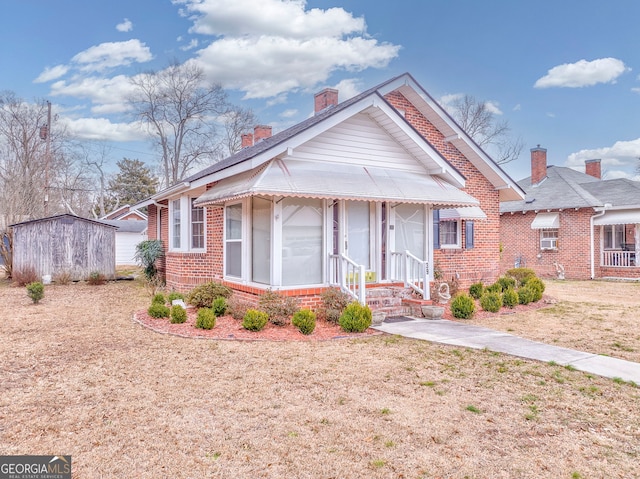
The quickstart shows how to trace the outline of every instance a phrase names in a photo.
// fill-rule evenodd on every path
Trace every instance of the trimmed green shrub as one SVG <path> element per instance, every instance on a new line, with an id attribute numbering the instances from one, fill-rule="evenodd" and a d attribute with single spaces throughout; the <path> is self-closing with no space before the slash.
<path id="1" fill-rule="evenodd" d="M 505 276 L 501 276 L 497 281 L 501 286 L 501 292 L 503 292 L 510 288 L 516 288 L 516 281 L 513 277 Z"/>
<path id="2" fill-rule="evenodd" d="M 228 313 L 236 320 L 242 320 L 246 314 L 248 310 L 253 308 L 254 306 L 251 302 L 239 298 L 234 295 L 229 298 L 227 302 Z"/>
<path id="3" fill-rule="evenodd" d="M 480 298 L 484 292 L 484 286 L 481 281 L 476 283 L 472 284 L 469 289 L 469 294 L 472 298 L 476 299 L 480 299 Z"/>
<path id="4" fill-rule="evenodd" d="M 372 320 L 372 313 L 369 307 L 356 302 L 350 302 L 344 310 L 339 319 L 339 326 L 346 332 L 354 332 L 359 333 L 363 332 L 371 326 Z"/>
<path id="5" fill-rule="evenodd" d="M 212 281 L 198 286 L 191 291 L 187 296 L 186 302 L 191 305 L 195 306 L 197 308 L 211 308 L 214 300 L 219 297 L 227 298 L 231 296 L 232 290 L 224 285 Z"/>
<path id="6" fill-rule="evenodd" d="M 37 304 L 44 296 L 44 286 L 42 282 L 35 281 L 37 282 L 32 282 L 26 285 L 27 294 L 34 304 Z"/>
<path id="7" fill-rule="evenodd" d="M 208 308 L 200 308 L 197 313 L 196 323 L 195 324 L 196 328 L 209 330 L 215 327 L 216 321 L 216 316 L 214 313 L 214 311 Z"/>
<path id="8" fill-rule="evenodd" d="M 486 287 L 485 292 L 496 293 L 502 293 L 502 284 L 498 282 L 496 282 Z"/>
<path id="9" fill-rule="evenodd" d="M 510 308 L 514 308 L 519 302 L 518 293 L 513 288 L 509 288 L 503 292 L 502 300 L 503 306 Z"/>
<path id="10" fill-rule="evenodd" d="M 218 297 L 213 301 L 212 308 L 211 308 L 213 312 L 216 317 L 223 316 L 226 312 L 228 307 L 226 298 L 222 297 Z"/>
<path id="11" fill-rule="evenodd" d="M 518 286 L 522 286 L 531 278 L 536 277 L 535 270 L 528 268 L 513 268 L 506 271 L 506 275 L 514 278 L 517 282 Z"/>
<path id="12" fill-rule="evenodd" d="M 150 307 L 149 307 L 147 311 L 149 315 L 154 318 L 168 318 L 170 315 L 170 309 L 165 304 L 157 303 L 152 303 Z"/>
<path id="13" fill-rule="evenodd" d="M 327 288 L 321 294 L 321 299 L 323 306 L 320 311 L 321 315 L 326 321 L 337 324 L 339 323 L 339 319 L 345 309 L 353 300 L 352 296 L 338 288 Z"/>
<path id="14" fill-rule="evenodd" d="M 312 311 L 308 309 L 303 309 L 294 313 L 292 320 L 292 324 L 303 334 L 307 335 L 311 334 L 314 330 L 316 325 L 316 314 Z"/>
<path id="15" fill-rule="evenodd" d="M 243 319 L 242 325 L 244 329 L 251 331 L 261 331 L 266 325 L 268 323 L 269 317 L 267 313 L 253 309 L 249 309 L 245 315 Z"/>
<path id="16" fill-rule="evenodd" d="M 483 310 L 491 312 L 498 312 L 502 306 L 502 298 L 500 293 L 494 292 L 486 292 L 480 299 L 480 304 Z"/>
<path id="17" fill-rule="evenodd" d="M 185 300 L 185 298 L 184 294 L 177 292 L 173 291 L 169 293 L 167 297 L 167 300 L 171 305 L 174 300 Z"/>
<path id="18" fill-rule="evenodd" d="M 153 296 L 152 301 L 152 303 L 162 304 L 162 305 L 166 304 L 166 299 L 163 293 L 157 293 Z"/>
<path id="19" fill-rule="evenodd" d="M 293 297 L 285 297 L 269 289 L 259 297 L 259 301 L 258 302 L 260 310 L 266 312 L 271 323 L 278 326 L 283 326 L 289 323 L 290 320 L 294 313 L 300 309 L 296 301 Z"/>
<path id="20" fill-rule="evenodd" d="M 535 295 L 535 293 L 533 289 L 527 286 L 523 286 L 518 289 L 518 293 L 519 303 L 523 305 L 529 304 L 533 299 Z"/>
<path id="21" fill-rule="evenodd" d="M 531 302 L 536 302 L 542 299 L 543 293 L 545 289 L 545 286 L 542 280 L 536 277 L 534 277 L 529 279 L 526 283 L 525 287 L 531 288 L 534 294 Z"/>
<path id="22" fill-rule="evenodd" d="M 186 322 L 187 318 L 187 312 L 183 307 L 179 305 L 175 305 L 170 308 L 170 322 L 176 324 L 180 324 Z"/>
<path id="23" fill-rule="evenodd" d="M 464 293 L 458 293 L 451 302 L 450 309 L 454 317 L 460 319 L 468 319 L 472 317 L 475 312 L 475 304 L 473 299 L 468 295 Z"/>

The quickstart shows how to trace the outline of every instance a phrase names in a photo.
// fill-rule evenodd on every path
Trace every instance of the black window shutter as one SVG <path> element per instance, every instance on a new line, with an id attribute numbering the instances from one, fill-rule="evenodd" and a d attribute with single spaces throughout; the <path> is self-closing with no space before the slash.
<path id="1" fill-rule="evenodd" d="M 433 212 L 433 241 L 434 249 L 440 249 L 439 226 L 439 210 L 434 209 Z"/>
<path id="2" fill-rule="evenodd" d="M 465 224 L 465 237 L 466 235 L 465 244 L 467 249 L 470 249 L 474 247 L 474 222 L 472 221 L 466 221 Z"/>

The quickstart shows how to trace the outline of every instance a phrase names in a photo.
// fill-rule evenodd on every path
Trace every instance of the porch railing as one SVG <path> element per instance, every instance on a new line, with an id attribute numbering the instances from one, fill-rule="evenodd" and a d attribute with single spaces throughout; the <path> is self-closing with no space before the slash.
<path id="1" fill-rule="evenodd" d="M 392 261 L 391 266 L 391 279 L 404 282 L 405 286 L 409 287 L 422 296 L 426 300 L 430 299 L 429 271 L 428 266 L 428 262 L 420 259 L 409 252 L 409 251 L 403 252 L 392 252 L 391 257 Z"/>
<path id="2" fill-rule="evenodd" d="M 339 286 L 341 290 L 346 292 L 363 305 L 366 303 L 365 276 L 365 269 L 364 265 L 360 265 L 355 262 L 343 254 L 330 255 L 329 282 L 332 286 Z"/>
<path id="3" fill-rule="evenodd" d="M 636 253 L 635 251 L 622 251 L 613 250 L 609 251 L 602 251 L 602 257 L 601 266 L 629 267 L 633 267 L 637 266 Z"/>

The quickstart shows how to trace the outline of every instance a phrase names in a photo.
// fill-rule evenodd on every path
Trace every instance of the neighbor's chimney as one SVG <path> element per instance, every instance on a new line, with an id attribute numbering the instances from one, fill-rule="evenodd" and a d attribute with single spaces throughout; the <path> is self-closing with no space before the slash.
<path id="1" fill-rule="evenodd" d="M 585 160 L 585 174 L 589 175 L 598 179 L 601 179 L 601 159 L 593 159 L 591 160 Z"/>
<path id="2" fill-rule="evenodd" d="M 253 146 L 253 134 L 251 133 L 241 134 L 241 148 L 245 148 L 248 147 Z"/>
<path id="3" fill-rule="evenodd" d="M 267 125 L 258 125 L 254 127 L 254 144 L 257 144 L 261 140 L 272 136 L 272 127 Z"/>
<path id="4" fill-rule="evenodd" d="M 329 88 L 325 88 L 325 89 L 315 95 L 314 111 L 316 114 L 330 106 L 334 106 L 338 104 L 338 90 Z"/>
<path id="5" fill-rule="evenodd" d="M 547 175 L 547 151 L 545 148 L 541 148 L 539 144 L 537 147 L 531 149 L 531 184 L 534 185 L 540 183 Z"/>

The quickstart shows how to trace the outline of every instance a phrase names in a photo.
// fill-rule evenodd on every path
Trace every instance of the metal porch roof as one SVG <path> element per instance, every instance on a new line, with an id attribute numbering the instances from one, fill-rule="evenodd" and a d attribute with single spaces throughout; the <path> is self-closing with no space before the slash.
<path id="1" fill-rule="evenodd" d="M 195 201 L 197 205 L 219 204 L 233 199 L 255 195 L 286 196 L 377 201 L 392 201 L 410 203 L 425 203 L 452 207 L 463 206 L 477 206 L 479 201 L 456 187 L 437 177 L 413 172 L 353 165 L 311 162 L 307 161 L 274 159 L 262 167 L 220 181 Z"/>

